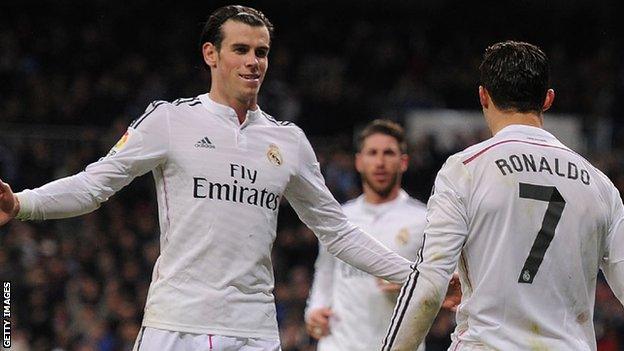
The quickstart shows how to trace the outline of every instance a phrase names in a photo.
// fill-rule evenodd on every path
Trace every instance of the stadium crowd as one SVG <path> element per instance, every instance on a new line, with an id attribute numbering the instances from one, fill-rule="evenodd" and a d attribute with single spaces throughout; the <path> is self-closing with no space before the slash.
<path id="1" fill-rule="evenodd" d="M 535 41 L 550 55 L 557 98 L 553 112 L 581 115 L 588 157 L 613 180 L 620 192 L 624 193 L 624 119 L 620 115 L 624 94 L 623 38 L 617 37 L 616 2 L 597 7 L 581 1 L 567 7 L 554 1 L 543 9 L 552 20 L 536 28 L 539 18 L 530 18 L 533 8 L 527 4 L 513 15 L 526 16 L 524 23 L 509 23 L 511 15 L 497 6 L 487 9 L 493 20 L 485 24 L 467 15 L 461 25 L 445 26 L 476 10 L 447 1 L 417 6 L 402 2 L 377 10 L 378 2 L 363 4 L 348 1 L 327 12 L 328 2 L 306 5 L 270 1 L 253 4 L 275 19 L 277 34 L 271 53 L 271 66 L 261 94 L 260 106 L 279 119 L 293 120 L 308 133 L 318 155 L 327 184 L 340 202 L 359 195 L 360 183 L 353 166 L 352 132 L 357 126 L 380 115 L 401 121 L 410 110 L 433 108 L 478 109 L 476 90 L 479 55 L 486 45 L 504 36 Z M 173 7 L 173 2 L 135 1 L 122 8 L 105 1 L 82 2 L 65 0 L 40 2 L 37 11 L 28 11 L 30 3 L 2 4 L 0 30 L 0 176 L 18 190 L 35 187 L 55 178 L 74 173 L 105 154 L 151 100 L 192 96 L 207 90 L 207 74 L 201 67 L 195 43 L 203 17 L 211 8 Z M 14 350 L 114 351 L 130 349 L 139 329 L 152 268 L 159 252 L 159 233 L 152 179 L 147 175 L 138 179 L 95 212 L 75 219 L 41 223 L 16 221 L 0 230 L 0 279 L 12 281 L 13 343 Z M 284 351 L 314 350 L 314 342 L 306 335 L 302 312 L 309 290 L 317 245 L 316 237 L 298 219 L 286 202 L 282 204 L 273 258 L 276 279 L 275 294 Z M 459 134 L 452 148 L 442 148 L 433 134 L 411 142 L 409 171 L 404 178 L 407 191 L 426 202 L 435 174 L 448 155 L 487 137 L 482 129 Z M 624 311 L 603 280 L 598 280 L 595 323 L 600 351 L 624 350 Z M 441 313 L 428 338 L 428 350 L 445 350 L 454 324 L 453 314 Z M 587 28 L 574 26 L 582 21 Z"/>

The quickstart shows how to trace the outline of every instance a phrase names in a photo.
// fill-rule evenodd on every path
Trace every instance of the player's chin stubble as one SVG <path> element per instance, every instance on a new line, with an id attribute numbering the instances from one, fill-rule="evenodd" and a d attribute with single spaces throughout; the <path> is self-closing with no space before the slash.
<path id="1" fill-rule="evenodd" d="M 400 174 L 396 172 L 392 178 L 390 182 L 386 185 L 377 185 L 373 182 L 369 180 L 365 174 L 362 174 L 362 181 L 372 190 L 381 197 L 384 198 L 388 196 L 398 181 Z"/>

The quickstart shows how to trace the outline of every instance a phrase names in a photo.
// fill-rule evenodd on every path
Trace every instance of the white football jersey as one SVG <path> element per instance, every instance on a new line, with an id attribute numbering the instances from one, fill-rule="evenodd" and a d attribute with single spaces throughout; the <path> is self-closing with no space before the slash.
<path id="1" fill-rule="evenodd" d="M 543 129 L 514 124 L 501 130 L 494 137 L 450 157 L 437 175 L 434 193 L 429 202 L 422 258 L 402 290 L 383 350 L 407 350 L 425 336 L 446 291 L 448 280 L 458 263 L 463 295 L 457 314 L 457 327 L 452 337 L 454 350 L 596 350 L 593 320 L 596 279 L 601 267 L 616 296 L 622 301 L 624 276 L 624 211 L 619 193 L 606 176 Z"/>
<path id="2" fill-rule="evenodd" d="M 378 286 L 377 278 L 334 258 L 321 245 L 315 267 L 315 276 L 306 311 L 321 307 L 330 307 L 333 312 L 330 322 L 330 334 L 319 341 L 318 351 L 357 351 L 376 350 L 380 348 L 396 302 L 396 294 L 383 293 Z M 391 249 L 409 260 L 414 261 L 421 247 L 425 222 L 425 205 L 401 190 L 398 197 L 391 201 L 378 205 L 367 203 L 363 195 L 347 203 L 343 207 L 345 213 L 351 222 L 357 225 Z"/>
<path id="3" fill-rule="evenodd" d="M 22 206 L 18 219 L 41 219 L 62 218 L 90 212 L 137 176 L 152 170 L 155 180 L 159 211 L 161 251 L 154 268 L 145 308 L 143 326 L 174 331 L 258 338 L 278 338 L 273 292 L 274 280 L 270 253 L 276 234 L 277 215 L 281 198 L 286 197 L 305 224 L 311 228 L 332 253 L 369 272 L 401 283 L 410 271 L 408 261 L 393 253 L 349 222 L 326 187 L 313 151 L 302 130 L 290 123 L 277 121 L 260 110 L 250 111 L 241 125 L 233 108 L 216 103 L 206 94 L 194 98 L 180 99 L 172 103 L 160 101 L 149 106 L 146 113 L 132 123 L 127 132 L 106 157 L 88 166 L 84 172 L 17 194 Z"/>

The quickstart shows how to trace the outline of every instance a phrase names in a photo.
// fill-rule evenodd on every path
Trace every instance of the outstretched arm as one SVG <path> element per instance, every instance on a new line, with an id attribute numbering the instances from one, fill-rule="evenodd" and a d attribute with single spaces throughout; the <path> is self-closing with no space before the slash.
<path id="1" fill-rule="evenodd" d="M 382 278 L 395 283 L 403 283 L 410 272 L 410 262 L 392 251 L 375 239 L 348 221 L 340 206 L 326 186 L 314 153 L 305 135 L 301 131 L 298 170 L 292 177 L 285 191 L 285 195 L 301 220 L 313 231 L 330 254 L 369 274 Z"/>
<path id="2" fill-rule="evenodd" d="M 127 132 L 106 156 L 91 164 L 83 171 L 75 175 L 53 181 L 33 190 L 26 190 L 15 194 L 14 199 L 18 199 L 19 207 L 11 209 L 11 196 L 3 197 L 3 218 L 7 221 L 14 217 L 23 220 L 42 220 L 73 217 L 93 211 L 116 192 L 128 184 L 135 178 L 153 169 L 164 162 L 168 151 L 169 136 L 168 107 L 160 103 L 158 110 L 155 106 L 130 126 Z M 8 187 L 3 187 L 3 193 L 10 194 Z"/>

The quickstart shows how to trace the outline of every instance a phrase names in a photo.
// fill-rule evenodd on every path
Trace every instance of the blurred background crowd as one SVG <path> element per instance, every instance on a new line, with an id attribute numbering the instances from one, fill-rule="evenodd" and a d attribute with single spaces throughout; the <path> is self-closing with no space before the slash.
<path id="1" fill-rule="evenodd" d="M 572 114 L 581 122 L 584 154 L 624 192 L 624 43 L 619 16 L 624 6 L 616 1 L 532 1 L 463 3 L 446 0 L 425 3 L 368 1 L 312 1 L 308 3 L 285 1 L 241 2 L 262 9 L 277 27 L 267 77 L 261 92 L 260 106 L 278 119 L 294 121 L 305 130 L 315 147 L 327 184 L 340 202 L 360 194 L 359 178 L 353 168 L 353 132 L 372 118 L 384 117 L 402 122 L 411 111 L 427 109 L 477 110 L 478 64 L 485 46 L 504 39 L 526 40 L 540 45 L 551 58 L 554 89 L 558 95 L 551 113 Z M 150 101 L 193 96 L 208 91 L 209 77 L 201 64 L 197 42 L 202 23 L 213 9 L 227 3 L 213 0 L 202 4 L 180 1 L 115 1 L 29 0 L 0 3 L 0 177 L 19 191 L 82 170 L 85 165 L 105 155 L 133 119 L 140 115 Z M 13 350 L 107 351 L 130 350 L 139 329 L 152 267 L 159 253 L 159 238 L 153 181 L 148 174 L 136 180 L 92 214 L 69 220 L 42 222 L 14 222 L 0 229 L 0 279 L 12 281 Z M 273 258 L 276 279 L 275 294 L 284 351 L 315 350 L 314 342 L 304 333 L 303 314 L 317 250 L 317 239 L 298 219 L 287 203 L 282 203 Z M 410 141 L 410 169 L 403 179 L 406 191 L 426 202 L 436 173 L 447 156 L 489 136 L 483 128 L 463 131 L 443 148 L 435 133 Z M 596 290 L 595 326 L 600 351 L 624 350 L 624 311 L 602 278 Z M 428 337 L 428 350 L 446 350 L 455 316 L 442 312 Z"/>

